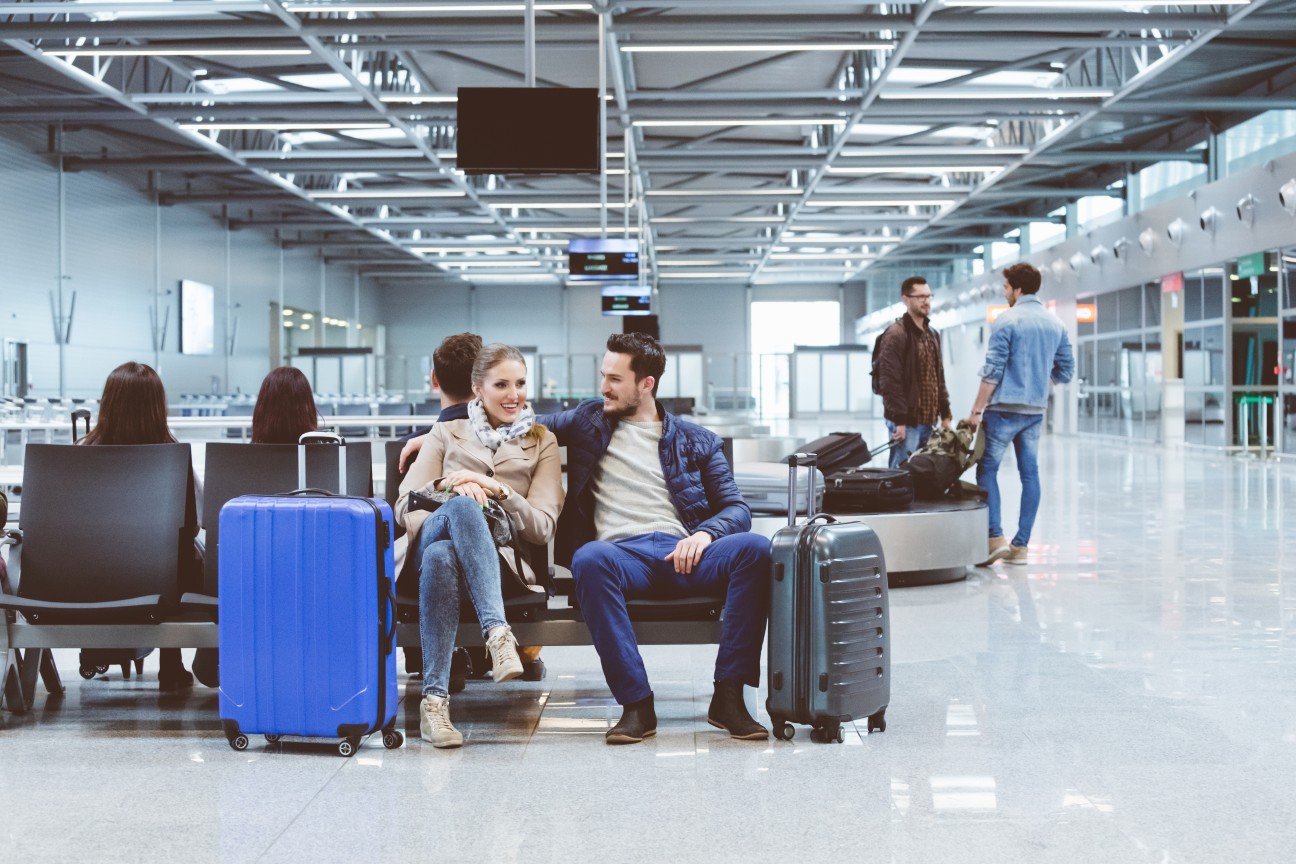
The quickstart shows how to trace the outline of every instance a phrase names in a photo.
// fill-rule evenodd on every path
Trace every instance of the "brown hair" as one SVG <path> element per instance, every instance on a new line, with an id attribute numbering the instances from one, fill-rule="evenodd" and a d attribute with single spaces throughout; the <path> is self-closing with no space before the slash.
<path id="1" fill-rule="evenodd" d="M 292 367 L 278 367 L 270 372 L 263 381 L 253 410 L 251 438 L 252 443 L 279 444 L 296 444 L 302 434 L 317 430 L 318 413 L 310 383 L 300 370 Z"/>
<path id="2" fill-rule="evenodd" d="M 1004 269 L 1004 276 L 1010 286 L 1021 291 L 1025 294 L 1035 294 L 1039 291 L 1041 284 L 1041 272 L 1033 266 L 1025 262 L 1020 262 Z"/>
<path id="3" fill-rule="evenodd" d="M 465 401 L 472 398 L 472 377 L 475 360 L 482 349 L 482 339 L 478 335 L 466 332 L 446 337 L 433 352 L 433 368 L 442 392 L 456 401 Z"/>
<path id="4" fill-rule="evenodd" d="M 148 365 L 128 361 L 115 368 L 107 377 L 100 401 L 98 418 L 95 426 L 79 443 L 89 445 L 127 445 L 177 443 L 167 424 L 167 403 L 164 387 L 158 374 Z"/>
<path id="5" fill-rule="evenodd" d="M 493 343 L 483 347 L 477 355 L 471 371 L 471 384 L 475 387 L 483 386 L 489 371 L 502 362 L 509 360 L 517 361 L 526 367 L 525 358 L 516 347 L 501 343 Z M 528 435 L 538 441 L 542 439 L 547 428 L 540 424 L 534 424 Z"/>

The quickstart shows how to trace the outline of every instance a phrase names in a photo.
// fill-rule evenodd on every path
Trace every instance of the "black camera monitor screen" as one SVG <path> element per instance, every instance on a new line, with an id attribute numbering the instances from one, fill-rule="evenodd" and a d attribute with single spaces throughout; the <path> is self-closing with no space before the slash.
<path id="1" fill-rule="evenodd" d="M 516 174 L 595 173 L 599 171 L 598 125 L 599 113 L 598 91 L 593 88 L 459 88 L 457 107 L 457 167 L 468 174 Z"/>
<path id="2" fill-rule="evenodd" d="M 606 238 L 581 238 L 568 241 L 569 278 L 573 280 L 592 280 L 596 281 L 635 280 L 639 274 L 639 242 L 634 239 Z"/>

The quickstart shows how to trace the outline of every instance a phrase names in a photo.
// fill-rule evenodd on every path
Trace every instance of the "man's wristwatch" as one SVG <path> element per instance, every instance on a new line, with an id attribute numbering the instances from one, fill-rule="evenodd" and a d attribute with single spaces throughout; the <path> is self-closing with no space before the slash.
<path id="1" fill-rule="evenodd" d="M 495 497 L 496 500 L 501 502 L 506 501 L 511 497 L 512 491 L 509 486 L 501 482 L 499 485 L 499 490 Z"/>

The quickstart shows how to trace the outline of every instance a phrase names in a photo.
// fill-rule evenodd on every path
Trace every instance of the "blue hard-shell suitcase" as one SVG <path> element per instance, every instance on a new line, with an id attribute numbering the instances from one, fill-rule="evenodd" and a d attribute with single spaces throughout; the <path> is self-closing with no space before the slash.
<path id="1" fill-rule="evenodd" d="M 788 526 L 777 531 L 772 541 L 771 600 L 767 655 L 768 695 L 766 705 L 777 739 L 790 740 L 794 735 L 793 723 L 812 725 L 812 741 L 844 741 L 843 723 L 867 718 L 867 732 L 886 731 L 885 713 L 890 699 L 889 601 L 886 568 L 881 544 L 874 531 L 861 521 L 840 521 L 827 514 L 817 514 L 797 526 L 792 507 Z M 793 454 L 790 458 L 791 470 L 813 463 L 813 454 Z M 789 480 L 789 502 L 795 497 L 794 480 Z M 812 471 L 810 498 L 814 495 Z"/>
<path id="2" fill-rule="evenodd" d="M 290 494 L 240 496 L 221 507 L 219 577 L 220 716 L 227 740 L 236 751 L 248 747 L 248 733 L 261 733 L 273 744 L 288 736 L 339 739 L 338 753 L 352 756 L 365 736 L 382 729 L 384 747 L 400 747 L 404 736 L 396 729 L 397 683 L 394 649 L 395 620 L 392 510 L 384 501 L 301 488 Z M 308 439 L 339 444 L 339 478 L 345 478 L 345 447 L 340 437 L 314 433 L 304 436 L 298 475 L 304 477 L 304 447 Z"/>

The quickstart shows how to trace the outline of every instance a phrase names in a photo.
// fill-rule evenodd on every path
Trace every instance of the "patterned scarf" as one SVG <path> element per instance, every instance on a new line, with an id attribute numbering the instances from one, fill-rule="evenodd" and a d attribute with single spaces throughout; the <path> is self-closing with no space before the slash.
<path id="1" fill-rule="evenodd" d="M 493 428 L 480 399 L 475 399 L 468 404 L 469 422 L 478 439 L 494 453 L 504 442 L 524 437 L 532 428 L 536 418 L 529 402 L 524 405 L 514 423 Z"/>

